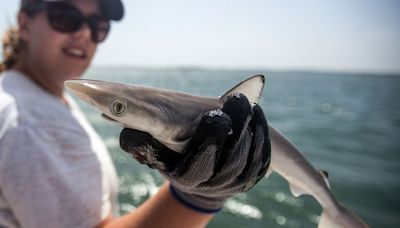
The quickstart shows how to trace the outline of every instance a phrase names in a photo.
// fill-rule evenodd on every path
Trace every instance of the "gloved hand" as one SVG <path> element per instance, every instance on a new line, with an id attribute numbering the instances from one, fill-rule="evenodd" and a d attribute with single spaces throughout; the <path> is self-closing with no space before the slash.
<path id="1" fill-rule="evenodd" d="M 187 146 L 181 154 L 167 148 L 147 133 L 131 129 L 123 129 L 120 135 L 120 145 L 122 149 L 129 153 L 140 162 L 160 171 L 170 182 L 170 189 L 172 193 L 180 202 L 193 209 L 201 212 L 212 213 L 221 209 L 226 199 L 237 193 L 244 192 L 250 189 L 265 175 L 270 163 L 270 142 L 267 122 L 261 108 L 256 104 L 253 108 L 245 96 L 240 94 L 236 94 L 228 97 L 223 106 L 222 110 L 218 109 L 206 113 L 203 117 Z"/>

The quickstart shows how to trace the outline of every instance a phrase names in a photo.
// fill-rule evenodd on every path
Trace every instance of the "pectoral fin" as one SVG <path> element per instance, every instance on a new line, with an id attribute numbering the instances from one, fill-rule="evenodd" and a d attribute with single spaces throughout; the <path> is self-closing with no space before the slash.
<path id="1" fill-rule="evenodd" d="M 296 197 L 299 197 L 301 195 L 306 194 L 306 192 L 300 188 L 292 184 L 289 184 L 289 187 L 292 194 L 293 195 Z"/>
<path id="2" fill-rule="evenodd" d="M 290 184 L 289 182 L 289 187 L 291 191 L 291 192 L 295 197 L 299 197 L 300 195 L 307 194 L 307 192 L 306 192 L 299 187 L 293 184 Z M 327 187 L 330 189 L 330 186 L 328 178 L 328 173 L 326 171 L 322 170 L 318 170 L 318 171 Z"/>

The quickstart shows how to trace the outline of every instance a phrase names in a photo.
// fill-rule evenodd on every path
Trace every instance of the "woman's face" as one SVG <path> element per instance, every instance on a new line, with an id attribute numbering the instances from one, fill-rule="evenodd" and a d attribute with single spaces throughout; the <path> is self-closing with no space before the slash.
<path id="1" fill-rule="evenodd" d="M 26 62 L 28 66 L 28 74 L 32 77 L 44 87 L 51 90 L 56 89 L 63 89 L 63 84 L 65 80 L 76 78 L 80 76 L 87 68 L 91 62 L 97 46 L 91 39 L 91 31 L 86 23 L 77 31 L 73 33 L 62 33 L 55 30 L 49 25 L 47 18 L 47 14 L 44 10 L 33 17 L 26 17 L 26 23 L 20 24 L 20 37 L 27 43 Z M 96 0 L 71 0 L 70 2 L 81 11 L 84 16 L 96 14 L 100 15 L 99 7 Z"/>

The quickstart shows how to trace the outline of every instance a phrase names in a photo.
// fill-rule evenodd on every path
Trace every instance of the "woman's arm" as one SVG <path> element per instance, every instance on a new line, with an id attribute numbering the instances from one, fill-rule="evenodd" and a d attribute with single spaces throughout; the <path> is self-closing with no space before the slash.
<path id="1" fill-rule="evenodd" d="M 134 211 L 119 218 L 117 218 L 104 225 L 105 228 L 120 227 L 138 227 L 142 228 L 161 227 L 183 227 L 187 228 L 194 227 L 205 227 L 207 223 L 211 220 L 214 214 L 209 214 L 197 212 L 186 207 L 177 201 L 171 194 L 169 190 L 169 183 L 165 183 L 160 189 L 158 193 L 149 199 Z"/>

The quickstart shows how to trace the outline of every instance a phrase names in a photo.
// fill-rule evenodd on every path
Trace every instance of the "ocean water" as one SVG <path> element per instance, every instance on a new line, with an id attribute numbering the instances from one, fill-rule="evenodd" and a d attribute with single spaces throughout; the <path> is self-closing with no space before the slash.
<path id="1" fill-rule="evenodd" d="M 306 158 L 317 168 L 328 172 L 332 192 L 338 201 L 355 212 L 373 227 L 400 227 L 400 86 L 400 77 L 395 75 L 371 75 L 335 73 L 250 71 L 192 69 L 188 68 L 174 69 L 94 68 L 86 73 L 85 78 L 140 84 L 176 90 L 200 95 L 215 96 L 220 95 L 245 78 L 255 74 L 264 74 L 267 80 L 263 96 L 260 102 L 270 124 L 276 127 L 300 148 Z M 208 227 L 212 228 L 221 227 L 316 227 L 322 210 L 319 204 L 310 196 L 295 197 L 291 195 L 286 181 L 276 174 L 260 181 L 251 191 L 237 196 L 228 201 L 223 211 L 217 214 Z M 102 119 L 98 111 L 81 102 L 81 106 L 92 124 L 106 142 L 116 166 L 120 182 L 119 202 L 122 215 L 133 210 L 150 196 L 154 194 L 163 182 L 163 178 L 156 172 L 138 163 L 120 149 L 118 143 L 120 128 Z"/>

